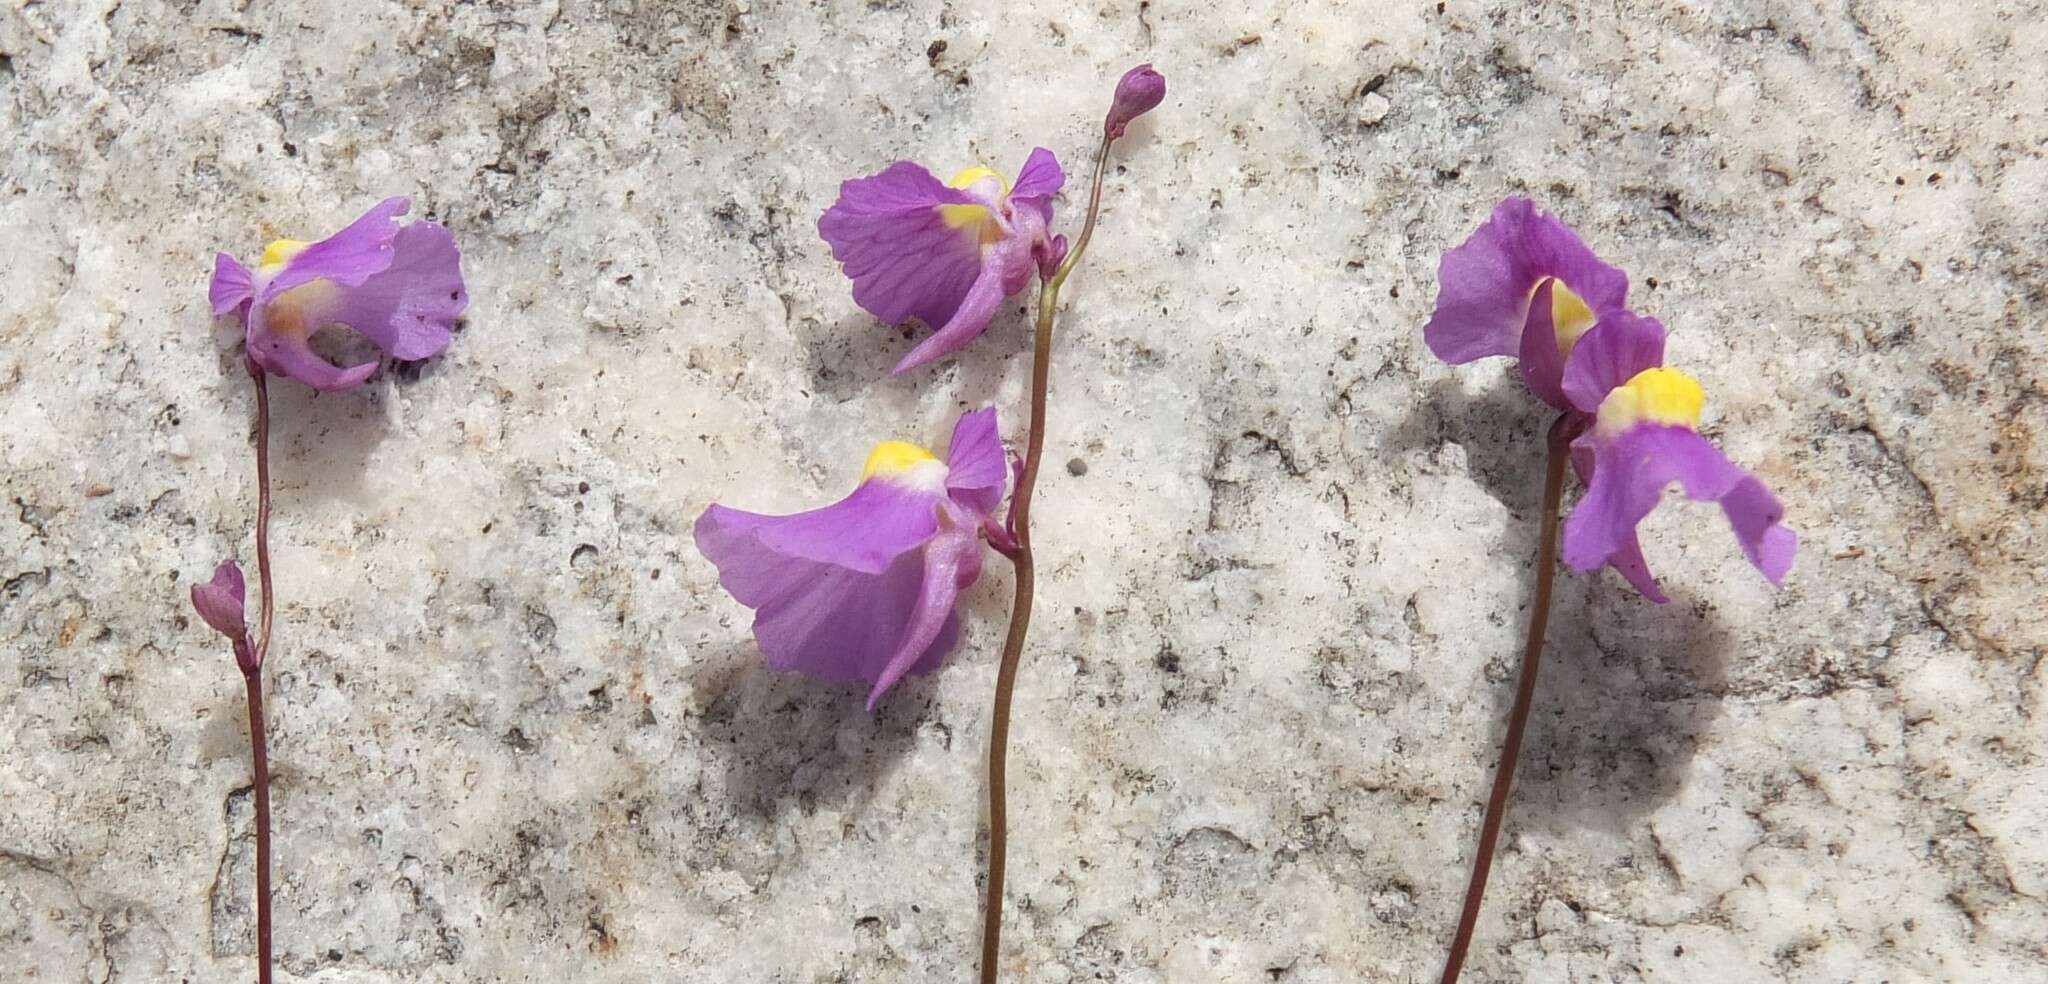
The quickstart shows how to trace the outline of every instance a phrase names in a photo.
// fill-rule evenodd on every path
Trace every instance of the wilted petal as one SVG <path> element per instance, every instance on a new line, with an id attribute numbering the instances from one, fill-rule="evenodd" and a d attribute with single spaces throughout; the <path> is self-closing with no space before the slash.
<path id="1" fill-rule="evenodd" d="M 253 274 L 230 257 L 219 255 L 210 295 L 216 314 L 239 309 L 246 322 L 246 343 L 250 359 L 267 372 L 293 377 L 323 392 L 351 388 L 375 373 L 375 362 L 344 368 L 334 366 L 311 350 L 310 339 L 328 326 L 343 325 L 365 336 L 390 356 L 410 360 L 436 355 L 446 347 L 451 327 L 467 303 L 458 250 L 448 229 L 426 221 L 400 227 L 396 219 L 410 207 L 407 198 L 395 197 L 383 201 L 339 233 L 315 244 L 281 240 L 266 248 L 263 263 Z"/>
<path id="2" fill-rule="evenodd" d="M 357 285 L 340 291 L 334 310 L 325 314 L 326 322 L 343 324 L 365 336 L 391 357 L 410 361 L 436 356 L 448 346 L 452 327 L 468 303 L 459 254 L 452 232 L 439 225 L 421 222 L 403 227 L 393 240 L 394 257 L 388 268 Z"/>
<path id="3" fill-rule="evenodd" d="M 310 244 L 274 243 L 268 252 L 281 253 L 282 266 L 269 274 L 257 301 L 265 303 L 278 294 L 319 278 L 348 286 L 359 284 L 390 266 L 396 256 L 393 242 L 399 230 L 398 217 L 409 210 L 410 198 L 400 196 L 384 199 L 342 230 L 327 238 Z M 273 261 L 265 259 L 266 268 Z"/>

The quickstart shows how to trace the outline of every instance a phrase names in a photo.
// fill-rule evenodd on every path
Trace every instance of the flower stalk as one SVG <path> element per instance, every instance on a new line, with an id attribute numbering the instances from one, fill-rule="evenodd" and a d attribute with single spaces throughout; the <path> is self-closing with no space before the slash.
<path id="1" fill-rule="evenodd" d="M 260 632 L 253 646 L 246 638 L 237 642 L 237 663 L 245 679 L 250 734 L 256 846 L 256 905 L 259 984 L 271 984 L 273 971 L 272 893 L 271 880 L 272 843 L 266 730 L 263 703 L 262 663 L 270 642 L 274 610 L 269 545 L 270 490 L 269 471 L 269 408 L 266 373 L 252 361 L 247 364 L 256 389 L 256 418 L 255 451 L 258 479 L 258 513 L 256 525 L 256 550 L 261 597 Z"/>
<path id="2" fill-rule="evenodd" d="M 1008 530 L 1009 540 L 1002 551 L 1015 566 L 1015 588 L 1011 616 L 999 664 L 992 710 L 988 768 L 990 835 L 980 972 L 981 984 L 994 984 L 998 976 L 1008 840 L 1006 770 L 1013 696 L 1021 656 L 1028 632 L 1035 591 L 1035 572 L 1029 523 L 1030 509 L 1044 445 L 1052 343 L 1060 289 L 1086 250 L 1097 221 L 1108 152 L 1117 135 L 1107 132 L 1096 152 L 1089 201 L 1081 232 L 1054 273 L 1042 285 L 1034 334 L 1033 368 L 1026 450 L 1013 494 Z"/>
<path id="3" fill-rule="evenodd" d="M 1440 984 L 1454 984 L 1459 978 L 1476 925 L 1505 813 L 1536 686 L 1557 565 L 1559 521 L 1564 474 L 1571 441 L 1577 428 L 1570 414 L 1560 415 L 1549 430 L 1547 461 L 1543 488 L 1535 590 L 1528 633 L 1515 695 L 1475 853 L 1465 898 Z"/>

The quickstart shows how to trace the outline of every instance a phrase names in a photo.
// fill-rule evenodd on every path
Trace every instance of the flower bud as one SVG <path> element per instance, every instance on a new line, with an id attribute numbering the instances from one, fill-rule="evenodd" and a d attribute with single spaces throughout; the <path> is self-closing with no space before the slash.
<path id="1" fill-rule="evenodd" d="M 1121 137 L 1131 122 L 1160 104 L 1164 97 L 1166 88 L 1164 77 L 1148 64 L 1140 64 L 1123 75 L 1116 87 L 1112 105 L 1105 121 L 1105 134 L 1112 139 Z"/>
<path id="2" fill-rule="evenodd" d="M 200 617 L 207 625 L 228 638 L 239 642 L 247 637 L 245 614 L 245 581 L 239 568 L 233 561 L 225 561 L 218 566 L 210 583 L 192 585 L 191 596 L 193 605 Z"/>

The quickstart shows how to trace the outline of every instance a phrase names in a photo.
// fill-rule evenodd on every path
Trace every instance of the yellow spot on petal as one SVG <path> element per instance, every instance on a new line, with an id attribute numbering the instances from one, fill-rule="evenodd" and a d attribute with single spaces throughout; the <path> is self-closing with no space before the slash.
<path id="1" fill-rule="evenodd" d="M 984 245 L 1000 238 L 1001 228 L 990 208 L 976 204 L 949 204 L 937 206 L 941 217 L 949 227 L 962 230 L 975 238 L 978 244 Z M 949 187 L 965 190 L 973 188 L 978 184 L 991 183 L 982 190 L 999 200 L 1006 198 L 1010 190 L 1010 185 L 1000 172 L 984 166 L 975 166 L 960 171 L 947 182 Z"/>
<path id="2" fill-rule="evenodd" d="M 272 242 L 266 247 L 259 261 L 259 266 L 263 272 L 270 273 L 286 264 L 295 256 L 310 246 L 310 242 L 285 239 L 280 239 Z"/>
<path id="3" fill-rule="evenodd" d="M 1010 185 L 1007 180 L 1000 172 L 985 166 L 973 166 L 958 172 L 947 182 L 948 186 L 958 189 L 966 189 L 981 181 L 993 178 L 997 183 L 1000 190 L 998 197 L 1006 197 L 1010 191 Z"/>
<path id="4" fill-rule="evenodd" d="M 989 234 L 990 229 L 999 232 L 990 209 L 982 205 L 947 204 L 937 206 L 942 220 L 951 228 L 972 232 L 978 240 L 986 241 L 992 238 Z"/>
<path id="5" fill-rule="evenodd" d="M 303 339 L 329 323 L 329 317 L 340 294 L 340 287 L 330 280 L 316 279 L 284 291 L 272 300 L 265 310 L 265 327 L 271 332 Z"/>
<path id="6" fill-rule="evenodd" d="M 1597 425 L 1602 434 L 1612 435 L 1640 423 L 1649 423 L 1696 428 L 1699 424 L 1704 403 L 1704 390 L 1698 382 L 1681 371 L 1665 366 L 1642 371 L 1606 395 L 1598 410 Z"/>
<path id="7" fill-rule="evenodd" d="M 1560 280 L 1552 278 L 1552 319 L 1560 356 L 1568 358 L 1580 337 L 1594 326 L 1596 318 L 1588 304 Z"/>
<path id="8" fill-rule="evenodd" d="M 861 477 L 862 481 L 879 476 L 885 478 L 903 478 L 909 476 L 923 465 L 938 462 L 935 456 L 923 448 L 907 442 L 897 441 L 887 441 L 877 445 L 867 458 Z"/>

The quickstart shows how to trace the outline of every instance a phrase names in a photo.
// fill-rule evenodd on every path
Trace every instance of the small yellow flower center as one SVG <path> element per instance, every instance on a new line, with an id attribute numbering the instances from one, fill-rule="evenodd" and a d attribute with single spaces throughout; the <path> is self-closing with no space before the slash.
<path id="1" fill-rule="evenodd" d="M 274 273 L 298 254 L 310 246 L 310 242 L 285 239 L 279 239 L 270 243 L 265 249 L 259 261 L 259 268 L 266 273 Z"/>
<path id="2" fill-rule="evenodd" d="M 1698 428 L 1704 403 L 1704 390 L 1697 381 L 1677 369 L 1658 367 L 1642 371 L 1606 395 L 1598 410 L 1597 427 L 1602 434 L 1611 436 L 1640 423 L 1649 423 Z"/>
<path id="3" fill-rule="evenodd" d="M 927 464 L 938 464 L 942 470 L 944 466 L 927 450 L 914 444 L 900 441 L 886 441 L 877 445 L 869 455 L 863 469 L 861 478 L 863 482 L 877 476 L 887 479 L 902 479 L 909 478 Z"/>
<path id="4" fill-rule="evenodd" d="M 1568 358 L 1577 342 L 1596 322 L 1596 317 L 1588 304 L 1577 294 L 1568 288 L 1562 280 L 1552 278 L 1551 312 L 1558 350 L 1561 358 Z"/>
<path id="5" fill-rule="evenodd" d="M 1000 225 L 987 207 L 977 204 L 948 204 L 938 206 L 941 218 L 949 227 L 966 231 L 973 235 L 979 244 L 985 245 L 1000 237 Z M 948 187 L 965 190 L 974 188 L 977 184 L 992 183 L 992 187 L 986 188 L 999 200 L 1006 198 L 1010 190 L 1009 182 L 999 172 L 984 166 L 975 166 L 960 171 L 947 182 Z"/>
<path id="6" fill-rule="evenodd" d="M 966 189 L 983 180 L 994 179 L 1000 190 L 997 197 L 1007 196 L 1011 188 L 1006 178 L 999 172 L 989 167 L 977 165 L 959 171 L 947 182 L 948 186 L 958 189 Z"/>

